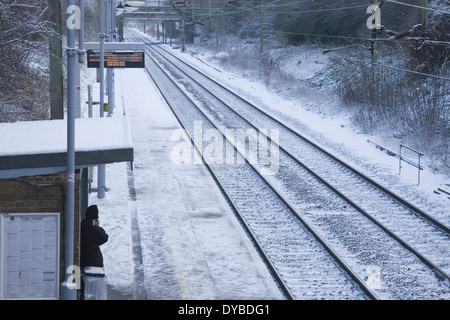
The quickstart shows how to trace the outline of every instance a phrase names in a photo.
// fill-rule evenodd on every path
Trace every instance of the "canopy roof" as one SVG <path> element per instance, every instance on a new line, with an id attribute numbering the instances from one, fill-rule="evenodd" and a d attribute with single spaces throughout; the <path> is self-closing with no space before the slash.
<path id="1" fill-rule="evenodd" d="M 67 120 L 49 120 L 47 121 L 32 121 L 0 124 L 0 178 L 9 178 L 33 174 L 43 174 L 64 171 L 67 165 Z M 77 168 L 92 166 L 117 162 L 134 161 L 134 154 L 130 128 L 127 117 L 106 117 L 102 118 L 75 119 L 75 148 L 76 154 L 75 159 Z"/>

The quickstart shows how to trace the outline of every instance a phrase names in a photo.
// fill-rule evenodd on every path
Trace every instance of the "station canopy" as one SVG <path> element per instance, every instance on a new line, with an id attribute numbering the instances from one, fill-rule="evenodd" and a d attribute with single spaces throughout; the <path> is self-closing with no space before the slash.
<path id="1" fill-rule="evenodd" d="M 47 120 L 45 121 L 33 121 L 10 123 L 0 123 L 0 179 L 16 178 L 22 176 L 50 174 L 65 171 L 67 167 L 67 120 Z M 134 161 L 134 153 L 130 127 L 126 117 L 106 117 L 102 118 L 81 118 L 75 120 L 75 159 L 77 169 L 101 164 Z"/>

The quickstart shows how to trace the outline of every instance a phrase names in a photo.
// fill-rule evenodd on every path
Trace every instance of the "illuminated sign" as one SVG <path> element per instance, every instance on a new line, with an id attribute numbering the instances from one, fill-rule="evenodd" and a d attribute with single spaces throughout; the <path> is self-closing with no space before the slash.
<path id="1" fill-rule="evenodd" d="M 105 52 L 104 59 L 105 59 L 104 66 L 106 68 L 145 68 L 145 57 L 144 52 Z M 88 68 L 100 68 L 100 52 L 88 51 L 87 54 L 88 58 L 87 63 Z"/>

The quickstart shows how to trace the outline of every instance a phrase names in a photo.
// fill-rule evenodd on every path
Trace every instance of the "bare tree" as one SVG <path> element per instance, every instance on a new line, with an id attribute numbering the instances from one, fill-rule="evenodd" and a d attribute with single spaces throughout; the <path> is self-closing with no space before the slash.
<path id="1" fill-rule="evenodd" d="M 15 119 L 5 115 L 9 110 L 22 112 L 24 118 L 40 118 L 45 117 L 48 111 L 48 92 L 46 83 L 48 76 L 46 66 L 48 62 L 48 36 L 53 35 L 54 31 L 47 19 L 47 6 L 43 1 L 35 0 L 0 0 L 0 117 L 0 121 L 14 121 Z"/>

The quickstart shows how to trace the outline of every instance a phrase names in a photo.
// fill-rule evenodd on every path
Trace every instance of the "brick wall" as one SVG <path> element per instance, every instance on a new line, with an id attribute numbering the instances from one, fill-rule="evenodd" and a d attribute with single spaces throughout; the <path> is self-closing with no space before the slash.
<path id="1" fill-rule="evenodd" d="M 64 280 L 65 272 L 64 258 L 65 218 L 66 182 L 66 172 L 50 175 L 26 177 L 10 180 L 0 180 L 0 213 L 49 213 L 60 212 L 60 228 L 61 232 L 60 237 L 60 266 L 61 284 Z M 79 266 L 79 245 L 80 211 L 79 207 L 80 187 L 80 174 L 77 173 L 75 192 L 74 253 L 74 264 Z"/>

